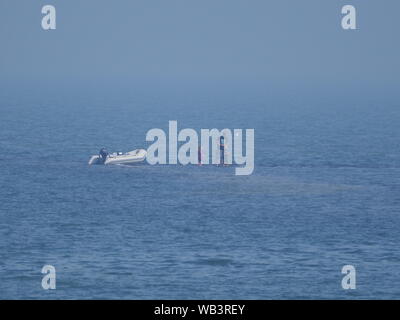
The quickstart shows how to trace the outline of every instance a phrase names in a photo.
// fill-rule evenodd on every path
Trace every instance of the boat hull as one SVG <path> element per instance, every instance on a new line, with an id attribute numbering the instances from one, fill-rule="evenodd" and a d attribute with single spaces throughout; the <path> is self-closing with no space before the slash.
<path id="1" fill-rule="evenodd" d="M 133 164 L 144 161 L 146 157 L 147 153 L 147 151 L 143 149 L 137 149 L 132 151 L 131 151 L 124 154 L 116 154 L 118 153 L 109 154 L 104 162 L 102 161 L 101 157 L 97 155 L 93 155 L 90 159 L 88 164 L 91 165 L 103 164 L 104 165 L 113 165 L 124 164 L 126 165 Z"/>

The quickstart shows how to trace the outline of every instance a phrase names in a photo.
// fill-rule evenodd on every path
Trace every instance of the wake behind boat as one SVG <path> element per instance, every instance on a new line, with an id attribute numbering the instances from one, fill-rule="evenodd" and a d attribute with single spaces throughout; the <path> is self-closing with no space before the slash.
<path id="1" fill-rule="evenodd" d="M 147 155 L 147 151 L 143 149 L 138 149 L 125 153 L 120 152 L 116 152 L 109 154 L 106 149 L 102 148 L 98 155 L 93 155 L 90 159 L 88 163 L 90 165 L 96 165 L 123 164 L 127 165 L 136 163 L 144 161 Z"/>

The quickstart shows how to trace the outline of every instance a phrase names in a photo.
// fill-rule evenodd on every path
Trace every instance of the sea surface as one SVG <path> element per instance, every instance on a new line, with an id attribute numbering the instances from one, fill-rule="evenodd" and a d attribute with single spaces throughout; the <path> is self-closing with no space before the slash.
<path id="1" fill-rule="evenodd" d="M 337 97 L 334 92 L 299 94 L 295 92 L 229 89 L 210 88 L 149 90 L 136 88 L 131 90 L 92 89 L 88 91 L 77 88 L 1 91 L 0 100 L 0 299 L 341 299 L 398 299 L 400 294 L 400 105 L 396 101 L 368 92 L 358 95 Z M 234 167 L 183 165 L 88 166 L 89 157 L 104 146 L 110 151 L 128 151 L 150 145 L 145 139 L 148 130 L 158 127 L 168 132 L 168 120 L 178 120 L 178 129 L 255 128 L 255 170 L 251 176 L 235 176 Z M 56 290 L 44 290 L 41 286 L 43 265 L 53 265 L 56 269 Z M 342 290 L 343 265 L 353 265 L 356 269 L 356 290 Z"/>

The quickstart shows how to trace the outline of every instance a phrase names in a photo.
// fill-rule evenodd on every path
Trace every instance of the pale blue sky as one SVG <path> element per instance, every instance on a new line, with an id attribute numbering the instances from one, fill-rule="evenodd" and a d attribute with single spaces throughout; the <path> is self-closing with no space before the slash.
<path id="1" fill-rule="evenodd" d="M 253 81 L 264 80 L 279 83 L 295 83 L 306 82 L 344 84 L 364 83 L 393 85 L 399 83 L 400 57 L 399 33 L 400 29 L 400 2 L 396 0 L 343 0 L 273 0 L 117 0 L 113 1 L 95 0 L 0 0 L 0 81 L 4 83 L 24 78 L 26 81 L 62 78 L 96 82 L 105 79 L 110 82 L 128 79 L 160 79 L 164 81 L 203 79 L 225 80 L 238 79 Z M 344 31 L 341 27 L 341 6 L 352 3 L 358 10 L 358 31 Z M 57 31 L 43 31 L 41 27 L 41 6 L 51 4 L 57 8 Z"/>

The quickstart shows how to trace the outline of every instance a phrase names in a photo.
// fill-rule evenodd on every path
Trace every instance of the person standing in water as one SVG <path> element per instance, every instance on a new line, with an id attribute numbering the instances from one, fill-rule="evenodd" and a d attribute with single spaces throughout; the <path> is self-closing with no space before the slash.
<path id="1" fill-rule="evenodd" d="M 198 165 L 200 165 L 201 167 L 202 163 L 202 150 L 200 145 L 198 148 Z"/>
<path id="2" fill-rule="evenodd" d="M 225 139 L 223 135 L 221 135 L 220 138 L 220 165 L 225 165 Z"/>

